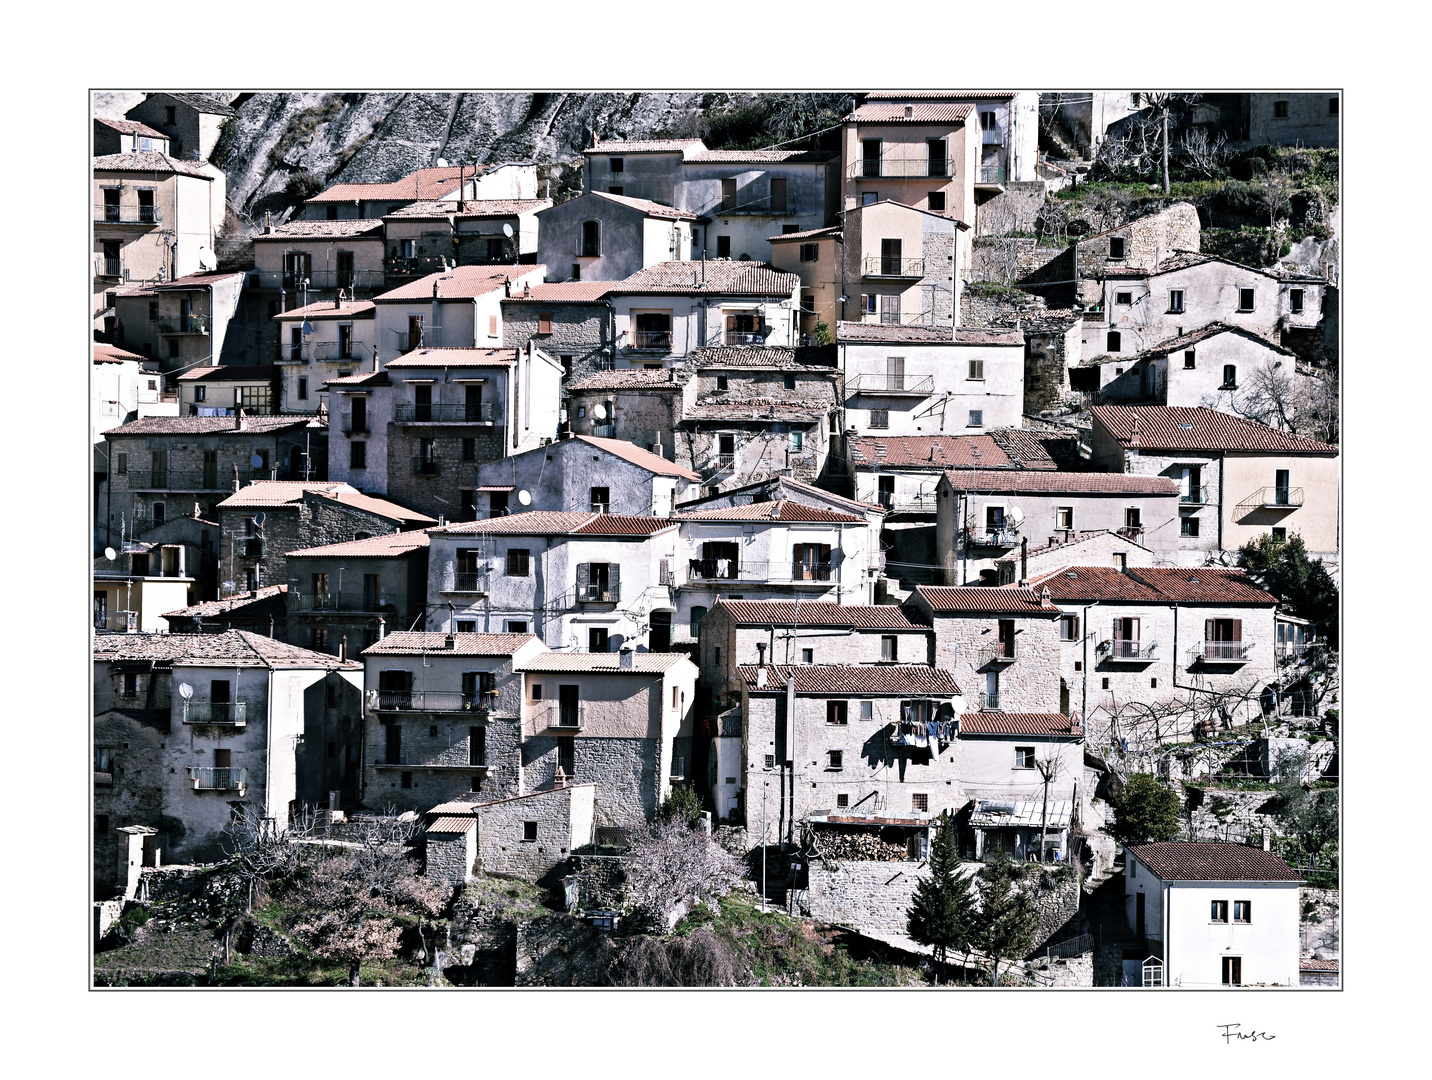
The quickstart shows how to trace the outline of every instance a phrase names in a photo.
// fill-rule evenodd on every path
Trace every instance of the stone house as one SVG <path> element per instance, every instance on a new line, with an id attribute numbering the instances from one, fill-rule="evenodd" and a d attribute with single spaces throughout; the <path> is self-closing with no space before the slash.
<path id="1" fill-rule="evenodd" d="M 767 237 L 771 252 L 769 260 L 779 271 L 796 274 L 800 279 L 800 331 L 802 344 L 815 344 L 816 324 L 823 322 L 829 330 L 843 317 L 840 301 L 845 264 L 843 227 L 836 225 L 823 228 L 798 231 Z"/>
<path id="2" fill-rule="evenodd" d="M 164 631 L 170 628 L 162 614 L 197 599 L 195 578 L 186 565 L 186 550 L 183 544 L 162 544 L 129 540 L 121 545 L 112 560 L 105 556 L 94 559 L 92 580 L 93 602 L 93 628 L 97 631 Z"/>
<path id="3" fill-rule="evenodd" d="M 122 152 L 93 158 L 93 259 L 94 329 L 114 338 L 118 319 L 113 296 L 122 285 L 171 281 L 211 268 L 216 235 L 225 210 L 223 173 L 207 164 L 186 162 L 159 152 Z"/>
<path id="4" fill-rule="evenodd" d="M 978 174 L 975 178 L 976 198 L 983 203 L 992 190 L 1011 182 L 1027 182 L 1039 180 L 1036 169 L 1039 159 L 1039 117 L 1040 95 L 1033 91 L 967 91 L 954 90 L 934 92 L 872 92 L 865 95 L 865 103 L 928 103 L 965 104 L 977 110 L 981 149 Z"/>
<path id="5" fill-rule="evenodd" d="M 995 560 L 998 585 L 1027 584 L 1029 580 L 1069 565 L 1128 567 L 1150 567 L 1155 565 L 1155 552 L 1118 530 L 1077 531 L 1067 538 L 1060 534 L 1050 537 L 1047 543 L 1034 547 L 1029 546 L 1026 538 L 1022 538 L 1020 547 Z"/>
<path id="6" fill-rule="evenodd" d="M 234 416 L 240 408 L 245 416 L 274 416 L 280 413 L 280 367 L 270 364 L 257 365 L 223 365 L 192 367 L 175 379 L 180 416 Z"/>
<path id="7" fill-rule="evenodd" d="M 385 251 L 383 221 L 378 218 L 313 221 L 295 220 L 275 226 L 266 221 L 261 231 L 252 237 L 255 269 L 249 274 L 249 288 L 256 290 L 256 295 L 275 304 L 270 315 L 325 299 L 333 300 L 341 290 L 347 300 L 371 298 L 387 288 L 384 260 Z"/>
<path id="8" fill-rule="evenodd" d="M 837 324 L 836 337 L 845 384 L 845 430 L 861 435 L 977 434 L 988 428 L 1021 426 L 1023 404 L 1024 338 L 1018 331 L 890 325 L 844 322 Z"/>
<path id="9" fill-rule="evenodd" d="M 869 604 L 873 598 L 875 579 L 881 570 L 878 532 L 864 516 L 781 500 L 731 507 L 678 512 L 671 518 L 680 524 L 673 640 L 679 644 L 695 644 L 703 617 L 720 597 L 760 600 L 796 600 L 802 598 L 839 604 Z"/>
<path id="10" fill-rule="evenodd" d="M 1091 463 L 1107 471 L 1172 478 L 1179 484 L 1179 565 L 1198 565 L 1221 552 L 1231 552 L 1268 531 L 1277 537 L 1300 533 L 1310 555 L 1337 564 L 1339 547 L 1339 476 L 1337 447 L 1203 407 L 1102 405 L 1092 408 Z"/>
<path id="11" fill-rule="evenodd" d="M 576 511 L 533 511 L 444 526 L 430 531 L 428 628 L 489 633 L 534 633 L 552 648 L 608 652 L 625 644 L 658 652 L 669 649 L 678 545 L 677 524 L 663 518 Z"/>
<path id="12" fill-rule="evenodd" d="M 525 689 L 522 700 L 522 790 L 536 790 L 570 780 L 595 783 L 595 822 L 598 827 L 631 827 L 653 819 L 673 784 L 695 776 L 692 745 L 697 667 L 684 656 L 671 653 L 637 653 L 625 648 L 618 654 L 542 651 L 525 658 L 519 666 Z"/>
<path id="13" fill-rule="evenodd" d="M 413 203 L 437 201 L 455 204 L 465 201 L 502 200 L 535 200 L 537 196 L 536 166 L 529 163 L 502 162 L 485 165 L 463 165 L 422 168 L 392 182 L 334 184 L 305 202 L 297 218 L 303 220 L 343 220 L 381 217 Z"/>
<path id="14" fill-rule="evenodd" d="M 564 384 L 567 403 L 565 424 L 573 435 L 619 439 L 630 442 L 660 456 L 674 458 L 680 446 L 677 428 L 689 408 L 694 405 L 698 384 L 686 367 L 634 367 L 594 371 Z"/>
<path id="15" fill-rule="evenodd" d="M 204 517 L 214 519 L 216 505 L 231 492 L 238 481 L 266 480 L 276 475 L 302 477 L 306 454 L 312 449 L 321 453 L 325 428 L 309 417 L 274 416 L 196 417 L 154 416 L 126 423 L 103 432 L 108 451 L 109 472 L 99 496 L 98 521 L 106 546 L 115 546 L 123 534 L 130 538 L 173 518 L 190 514 L 197 503 Z M 323 458 L 315 458 L 315 466 L 322 477 Z"/>
<path id="16" fill-rule="evenodd" d="M 169 151 L 177 158 L 207 161 L 219 139 L 225 122 L 237 115 L 233 107 L 212 96 L 193 93 L 158 92 L 150 94 L 126 112 L 126 119 L 161 130 L 169 138 Z"/>
<path id="17" fill-rule="evenodd" d="M 372 301 L 334 300 L 310 304 L 279 313 L 271 319 L 277 329 L 278 343 L 279 412 L 288 413 L 334 412 L 326 384 L 331 380 L 375 370 L 377 363 L 377 334 L 376 307 Z"/>
<path id="18" fill-rule="evenodd" d="M 90 436 L 93 452 L 96 533 L 93 545 L 97 553 L 106 546 L 103 530 L 102 493 L 109 471 L 109 448 L 102 434 L 141 415 L 162 412 L 172 414 L 177 408 L 177 404 L 161 401 L 163 380 L 154 363 L 143 356 L 102 343 L 92 345 L 89 412 Z"/>
<path id="19" fill-rule="evenodd" d="M 1189 691 L 1202 695 L 1205 716 L 1217 706 L 1224 725 L 1252 722 L 1262 715 L 1263 690 L 1279 681 L 1275 619 L 1277 598 L 1259 588 L 1242 572 L 1221 567 L 1127 568 L 1070 565 L 1030 580 L 1031 589 L 1047 588 L 1061 610 L 1061 706 L 1073 703 L 1096 745 L 1104 747 L 1116 738 L 1144 744 L 1185 741 L 1196 734 L 1197 719 Z"/>
<path id="20" fill-rule="evenodd" d="M 1024 538 L 1052 542 L 1057 536 L 1072 539 L 1079 531 L 1113 530 L 1152 549 L 1158 562 L 1175 563 L 1178 550 L 1179 487 L 1171 478 L 1163 476 L 1117 476 L 1104 473 L 1079 473 L 1050 470 L 994 470 L 957 468 L 948 470 L 936 486 L 936 549 L 948 583 L 988 582 L 997 576 L 994 560 L 1020 546 Z"/>
<path id="21" fill-rule="evenodd" d="M 529 341 L 562 364 L 565 390 L 574 382 L 613 365 L 615 334 L 613 312 L 606 296 L 608 285 L 600 281 L 554 283 L 526 286 L 517 294 L 501 302 L 503 340 L 510 347 L 525 348 Z"/>
<path id="22" fill-rule="evenodd" d="M 422 625 L 426 614 L 428 536 L 425 529 L 397 532 L 380 532 L 366 538 L 288 551 L 285 556 L 287 577 L 286 610 L 280 618 L 288 624 L 288 640 L 323 652 L 338 653 L 346 642 L 348 654 L 353 656 L 382 639 L 387 630 Z"/>
<path id="23" fill-rule="evenodd" d="M 1248 140 L 1254 144 L 1293 145 L 1312 147 L 1338 147 L 1340 143 L 1340 96 L 1337 92 L 1309 93 L 1276 91 L 1248 94 Z"/>
<path id="24" fill-rule="evenodd" d="M 239 315 L 246 276 L 244 272 L 204 271 L 174 280 L 117 288 L 113 305 L 116 316 L 114 338 L 134 350 L 159 361 L 163 372 L 176 372 L 207 364 L 239 362 L 245 349 L 244 335 L 230 336 L 230 328 Z"/>
<path id="25" fill-rule="evenodd" d="M 361 728 L 362 665 L 289 645 L 266 636 L 235 630 L 219 634 L 120 634 L 96 636 L 93 644 L 96 739 L 96 769 L 97 815 L 141 818 L 122 822 L 158 827 L 166 861 L 196 861 L 221 857 L 221 836 L 237 810 L 249 809 L 282 825 L 299 805 L 326 805 L 331 790 L 344 791 L 345 806 L 356 803 L 356 769 L 346 790 L 341 747 L 356 746 Z M 155 752 L 151 732 L 164 736 Z"/>
<path id="26" fill-rule="evenodd" d="M 369 492 L 384 494 L 388 486 L 388 440 L 394 409 L 393 384 L 386 371 L 366 371 L 327 379 L 324 385 L 329 399 L 328 464 L 331 478 Z"/>
<path id="27" fill-rule="evenodd" d="M 1045 862 L 1069 857 L 1068 831 L 1075 823 L 1082 792 L 1084 736 L 1078 717 L 1063 713 L 1020 713 L 988 711 L 966 713 L 960 720 L 958 738 L 961 766 L 960 780 L 967 795 L 974 800 L 968 821 L 973 843 L 967 850 L 975 859 L 984 860 L 1001 853 L 1019 861 L 1030 859 Z M 1040 765 L 1051 771 L 1047 791 Z"/>
<path id="28" fill-rule="evenodd" d="M 202 517 L 203 511 L 200 507 L 197 514 L 192 509 L 188 514 L 167 519 L 164 523 L 146 529 L 144 543 L 160 546 L 177 545 L 183 547 L 183 563 L 186 574 L 194 580 L 185 603 L 192 604 L 218 595 L 218 556 L 220 532 L 217 516 L 212 520 Z"/>
<path id="29" fill-rule="evenodd" d="M 741 683 L 744 751 L 740 804 L 751 846 L 800 843 L 803 825 L 811 816 L 874 811 L 925 818 L 964 806 L 959 743 L 955 736 L 964 707 L 961 688 L 950 672 L 921 664 L 884 665 L 742 665 L 736 670 Z"/>
<path id="30" fill-rule="evenodd" d="M 435 525 L 435 519 L 361 492 L 342 482 L 255 481 L 231 494 L 216 506 L 221 532 L 220 575 L 224 583 L 223 596 L 234 591 L 253 592 L 265 585 L 290 584 L 286 558 L 287 552 Z"/>
<path id="31" fill-rule="evenodd" d="M 1218 988 L 1255 985 L 1292 986 L 1300 985 L 1300 875 L 1273 853 L 1242 845 L 1177 841 L 1133 846 L 1126 848 L 1125 897 L 1128 928 L 1147 942 L 1150 958 L 1125 981 L 1148 987 Z"/>
<path id="32" fill-rule="evenodd" d="M 970 230 L 963 220 L 899 201 L 886 199 L 846 210 L 843 219 L 844 242 L 837 251 L 843 256 L 838 295 L 850 297 L 840 308 L 839 321 L 895 326 L 914 325 L 933 327 L 946 323 L 957 326 L 964 281 L 971 261 L 972 245 L 960 242 L 960 233 Z"/>
<path id="33" fill-rule="evenodd" d="M 541 265 L 525 271 L 515 267 L 459 266 L 446 271 L 432 273 L 373 297 L 377 310 L 377 343 L 379 358 L 385 367 L 390 360 L 419 348 L 495 348 L 503 346 L 501 300 L 526 286 L 542 284 L 544 269 Z"/>
<path id="34" fill-rule="evenodd" d="M 546 199 L 515 200 L 485 199 L 476 201 L 428 200 L 411 203 L 383 215 L 386 250 L 384 267 L 389 288 L 455 265 L 514 265 L 537 262 L 538 221 L 535 214 L 552 204 Z"/>
<path id="35" fill-rule="evenodd" d="M 153 152 L 167 155 L 171 153 L 168 136 L 148 125 L 134 120 L 123 120 L 95 117 L 93 121 L 92 151 L 96 157 L 129 152 Z"/>
<path id="36" fill-rule="evenodd" d="M 984 183 L 980 168 L 983 154 L 983 138 L 979 128 L 979 110 L 968 104 L 921 100 L 921 95 L 903 95 L 860 105 L 844 122 L 842 133 L 843 207 L 845 211 L 889 200 L 968 222 L 974 220 L 976 200 L 981 193 L 995 194 L 1000 185 Z"/>
<path id="37" fill-rule="evenodd" d="M 1060 610 L 1050 599 L 1048 593 L 1025 587 L 939 586 L 918 585 L 904 606 L 912 621 L 927 622 L 934 630 L 934 666 L 952 674 L 978 712 L 1053 713 L 1059 700 Z"/>
<path id="38" fill-rule="evenodd" d="M 364 461 L 365 485 L 433 515 L 471 520 L 476 515 L 480 465 L 547 445 L 557 436 L 562 371 L 559 364 L 529 341 L 526 348 L 421 347 L 384 364 L 385 387 L 375 379 L 362 379 L 364 394 L 346 392 L 350 422 L 360 396 L 369 399 L 367 439 L 359 430 L 346 434 L 350 475 L 357 471 L 354 461 Z M 386 420 L 382 443 L 387 455 L 385 463 L 376 462 L 376 427 Z M 385 464 L 385 475 L 375 475 L 374 464 Z M 361 455 L 354 448 L 363 441 L 368 443 Z"/>
<path id="39" fill-rule="evenodd" d="M 570 853 L 595 841 L 595 783 L 574 784 L 497 799 L 470 796 L 434 807 L 425 830 L 425 876 L 446 882 L 469 881 L 475 870 L 538 882 L 555 870 L 567 868 Z"/>
<path id="40" fill-rule="evenodd" d="M 794 274 L 783 273 L 768 264 L 717 259 L 661 262 L 647 267 L 612 285 L 608 293 L 614 309 L 617 367 L 665 366 L 701 347 L 746 345 L 795 346 L 798 340 L 800 279 Z"/>
<path id="41" fill-rule="evenodd" d="M 539 212 L 538 261 L 547 267 L 550 282 L 622 281 L 643 268 L 672 260 L 686 261 L 692 258 L 692 225 L 698 215 L 647 199 L 600 191 L 590 191 Z"/>
<path id="42" fill-rule="evenodd" d="M 599 192 L 651 201 L 671 207 L 679 206 L 677 199 L 681 161 L 707 150 L 704 143 L 695 138 L 662 140 L 624 140 L 598 141 L 584 151 L 583 183 L 585 192 Z"/>
<path id="43" fill-rule="evenodd" d="M 461 202 L 453 220 L 455 253 L 458 265 L 508 263 L 533 264 L 542 261 L 538 258 L 540 225 L 536 215 L 552 205 L 551 200 L 534 198 L 481 198 Z M 511 230 L 511 238 L 505 232 Z"/>
<path id="44" fill-rule="evenodd" d="M 173 634 L 221 633 L 231 630 L 246 630 L 257 634 L 275 637 L 281 641 L 294 643 L 287 629 L 288 615 L 287 584 L 263 587 L 253 593 L 235 593 L 223 599 L 206 600 L 163 614 Z"/>
<path id="45" fill-rule="evenodd" d="M 1040 117 L 1057 131 L 1066 136 L 1076 151 L 1087 160 L 1091 160 L 1110 125 L 1136 111 L 1135 95 L 1127 91 L 1078 91 L 1074 92 L 1042 92 L 1039 96 Z"/>
<path id="46" fill-rule="evenodd" d="M 487 798 L 511 797 L 531 789 L 523 785 L 523 663 L 545 648 L 533 635 L 402 631 L 384 636 L 363 650 L 365 697 L 363 788 L 365 806 L 422 811 L 473 791 Z"/>
<path id="47" fill-rule="evenodd" d="M 591 510 L 595 512 L 665 518 L 696 489 L 697 474 L 629 441 L 580 434 L 498 460 L 481 463 L 476 470 L 473 498 L 474 513 L 459 520 L 501 517 L 528 508 L 539 511 Z"/>

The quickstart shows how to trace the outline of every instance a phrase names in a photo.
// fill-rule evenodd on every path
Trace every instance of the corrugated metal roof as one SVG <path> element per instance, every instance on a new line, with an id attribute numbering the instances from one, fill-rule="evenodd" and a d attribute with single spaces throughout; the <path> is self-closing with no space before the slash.
<path id="1" fill-rule="evenodd" d="M 1162 880 L 1255 881 L 1279 881 L 1300 882 L 1304 879 L 1277 855 L 1257 848 L 1236 844 L 1176 841 L 1132 846 L 1127 849 Z"/>
<path id="2" fill-rule="evenodd" d="M 474 830 L 477 824 L 477 817 L 461 817 L 443 816 L 435 819 L 426 826 L 426 833 L 431 834 L 454 834 L 463 835 Z"/>
<path id="3" fill-rule="evenodd" d="M 1040 828 L 1046 826 L 1056 829 L 1067 828 L 1072 821 L 1073 805 L 1071 800 L 1050 800 L 1046 809 L 1042 799 L 1033 801 L 1013 801 L 1013 812 L 1005 813 L 1003 808 L 1011 804 L 1007 801 L 980 799 L 970 817 L 971 826 L 979 828 Z"/>
<path id="4" fill-rule="evenodd" d="M 962 692 L 950 672 L 925 665 L 883 665 L 768 665 L 765 691 L 784 690 L 788 680 L 793 680 L 797 694 L 830 695 L 927 695 L 945 697 L 957 696 Z M 749 690 L 757 690 L 759 665 L 740 665 L 736 671 Z"/>
<path id="5" fill-rule="evenodd" d="M 927 600 L 936 615 L 949 614 L 1005 614 L 1050 615 L 1059 614 L 1059 609 L 1052 604 L 1046 608 L 1041 605 L 1039 593 L 1032 589 L 1014 586 L 985 587 L 981 586 L 944 586 L 916 585 L 916 592 Z"/>

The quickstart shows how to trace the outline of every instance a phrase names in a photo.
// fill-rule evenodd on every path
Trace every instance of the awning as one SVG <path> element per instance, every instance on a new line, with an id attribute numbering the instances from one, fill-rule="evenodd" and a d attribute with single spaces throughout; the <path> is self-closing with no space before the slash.
<path id="1" fill-rule="evenodd" d="M 474 829 L 476 825 L 476 818 L 440 817 L 427 826 L 426 831 L 430 834 L 448 834 L 463 835 Z"/>
<path id="2" fill-rule="evenodd" d="M 1021 801 L 980 799 L 970 819 L 971 826 L 977 828 L 1041 828 L 1045 823 L 1043 800 Z M 1048 804 L 1047 823 L 1050 828 L 1057 829 L 1067 828 L 1072 820 L 1073 804 L 1071 800 L 1051 800 Z"/>

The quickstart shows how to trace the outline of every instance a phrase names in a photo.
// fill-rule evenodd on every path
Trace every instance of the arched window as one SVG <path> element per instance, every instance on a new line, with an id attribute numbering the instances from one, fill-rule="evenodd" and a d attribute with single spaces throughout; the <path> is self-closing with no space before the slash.
<path id="1" fill-rule="evenodd" d="M 1106 351 L 1112 353 L 1118 353 L 1121 349 L 1121 332 L 1112 330 L 1107 332 L 1106 345 Z"/>
<path id="2" fill-rule="evenodd" d="M 706 607 L 700 605 L 692 607 L 690 615 L 690 631 L 693 637 L 699 636 L 699 626 L 702 619 L 707 611 Z"/>
<path id="3" fill-rule="evenodd" d="M 585 257 L 596 257 L 601 255 L 600 232 L 600 221 L 590 220 L 582 223 L 582 230 L 580 254 Z"/>

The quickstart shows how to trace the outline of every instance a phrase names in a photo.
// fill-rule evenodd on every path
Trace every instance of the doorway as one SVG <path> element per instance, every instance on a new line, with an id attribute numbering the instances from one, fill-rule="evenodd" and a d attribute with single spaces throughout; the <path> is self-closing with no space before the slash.
<path id="1" fill-rule="evenodd" d="M 1136 893 L 1135 900 L 1135 911 L 1136 933 L 1142 937 L 1146 936 L 1146 894 L 1142 893 Z"/>
<path id="2" fill-rule="evenodd" d="M 650 618 L 649 643 L 650 652 L 670 652 L 671 638 L 672 612 L 668 610 L 652 611 Z"/>
<path id="3" fill-rule="evenodd" d="M 1227 986 L 1241 986 L 1241 957 L 1233 956 L 1223 956 L 1222 961 L 1222 985 Z"/>

